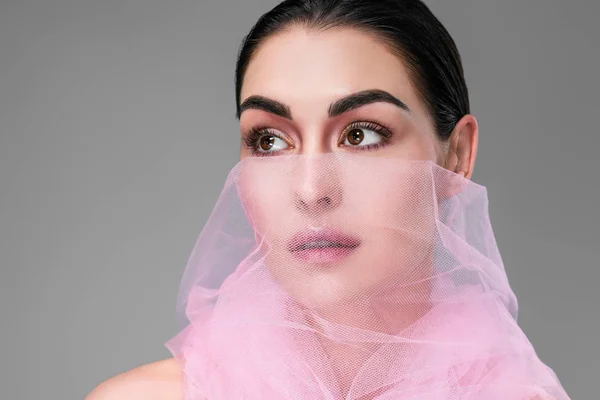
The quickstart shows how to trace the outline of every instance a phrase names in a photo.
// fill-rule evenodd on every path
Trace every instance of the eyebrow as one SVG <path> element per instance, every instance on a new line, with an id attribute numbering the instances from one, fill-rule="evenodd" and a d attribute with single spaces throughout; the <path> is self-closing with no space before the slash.
<path id="1" fill-rule="evenodd" d="M 393 104 L 410 113 L 409 107 L 402 101 L 386 91 L 378 89 L 372 89 L 357 92 L 344 97 L 333 102 L 328 108 L 328 114 L 329 118 L 337 116 L 354 109 L 370 104 L 378 102 L 384 102 Z M 241 105 L 237 117 L 239 119 L 242 112 L 249 109 L 256 109 L 271 113 L 290 120 L 292 119 L 292 115 L 290 107 L 283 103 L 264 96 L 256 95 L 248 97 Z"/>

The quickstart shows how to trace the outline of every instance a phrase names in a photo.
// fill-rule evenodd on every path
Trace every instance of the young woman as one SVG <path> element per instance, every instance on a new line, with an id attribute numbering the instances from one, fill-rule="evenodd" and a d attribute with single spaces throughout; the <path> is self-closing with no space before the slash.
<path id="1" fill-rule="evenodd" d="M 236 69 L 236 102 L 241 134 L 240 162 L 233 168 L 217 204 L 191 255 L 181 287 L 179 312 L 185 317 L 186 327 L 166 344 L 175 357 L 127 371 L 100 384 L 86 399 L 410 399 L 563 400 L 568 398 L 552 370 L 542 363 L 516 323 L 517 302 L 507 280 L 488 219 L 486 189 L 471 181 L 478 145 L 478 125 L 469 108 L 469 99 L 459 54 L 448 32 L 420 0 L 287 0 L 261 17 L 243 42 Z"/>

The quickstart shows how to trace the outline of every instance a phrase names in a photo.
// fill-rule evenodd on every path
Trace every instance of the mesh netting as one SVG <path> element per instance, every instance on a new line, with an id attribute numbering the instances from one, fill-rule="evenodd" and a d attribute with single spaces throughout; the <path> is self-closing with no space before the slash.
<path id="1" fill-rule="evenodd" d="M 183 329 L 165 344 L 183 368 L 185 399 L 398 400 L 518 400 L 569 399 L 552 370 L 541 361 L 517 324 L 517 300 L 509 285 L 490 223 L 486 188 L 431 162 L 357 155 L 348 151 L 309 155 L 291 155 L 244 158 L 230 171 L 222 193 L 190 256 L 181 285 L 177 308 Z"/>

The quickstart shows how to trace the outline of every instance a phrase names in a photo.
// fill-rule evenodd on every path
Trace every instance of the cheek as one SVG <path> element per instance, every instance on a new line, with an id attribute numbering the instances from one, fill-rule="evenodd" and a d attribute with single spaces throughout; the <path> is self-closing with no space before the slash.
<path id="1" fill-rule="evenodd" d="M 284 203 L 281 198 L 282 191 L 285 191 L 283 175 L 274 173 L 267 163 L 256 162 L 247 162 L 240 168 L 237 183 L 238 195 L 246 216 L 253 230 L 258 237 L 263 237 L 266 232 L 277 232 L 277 229 L 280 224 L 285 213 L 283 209 Z"/>
<path id="2" fill-rule="evenodd" d="M 361 229 L 370 245 L 368 253 L 372 260 L 369 264 L 371 268 L 379 271 L 384 275 L 397 275 L 405 281 L 411 277 L 418 279 L 423 277 L 414 275 L 416 270 L 424 271 L 422 263 L 431 254 L 436 232 L 433 186 L 431 179 L 421 163 L 415 164 L 398 164 L 396 171 L 382 171 L 381 178 L 384 182 L 375 179 L 365 180 L 363 189 L 355 200 L 356 204 L 365 204 L 357 218 L 363 225 Z"/>

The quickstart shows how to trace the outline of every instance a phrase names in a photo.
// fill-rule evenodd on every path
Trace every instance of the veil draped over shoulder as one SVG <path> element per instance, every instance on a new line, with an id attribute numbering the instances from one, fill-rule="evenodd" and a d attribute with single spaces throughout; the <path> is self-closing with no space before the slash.
<path id="1" fill-rule="evenodd" d="M 315 155 L 291 155 L 245 158 L 232 168 L 217 202 L 192 251 L 180 287 L 177 309 L 183 329 L 165 344 L 183 369 L 185 400 L 283 399 L 298 400 L 569 400 L 555 373 L 539 359 L 531 344 L 517 324 L 517 299 L 510 287 L 490 223 L 486 188 L 429 161 L 417 161 L 360 155 L 350 152 L 334 152 Z"/>

